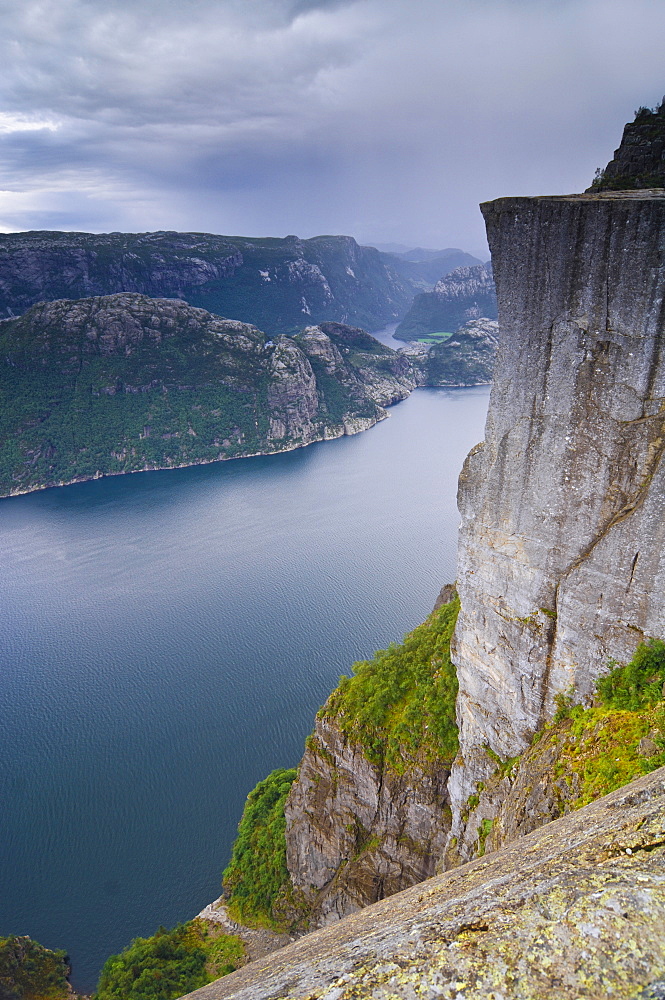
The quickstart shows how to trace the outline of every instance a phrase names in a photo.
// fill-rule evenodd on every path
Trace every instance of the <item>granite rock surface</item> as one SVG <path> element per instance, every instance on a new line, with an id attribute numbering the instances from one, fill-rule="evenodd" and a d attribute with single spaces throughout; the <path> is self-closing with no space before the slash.
<path id="1" fill-rule="evenodd" d="M 310 738 L 286 804 L 287 865 L 299 898 L 305 903 L 310 927 L 325 925 L 432 875 L 443 854 L 450 823 L 446 786 L 449 770 L 440 761 L 428 759 L 425 755 L 413 755 L 399 773 L 384 763 L 370 763 L 360 744 L 347 740 L 332 716 L 316 719 L 314 735 Z"/>
<path id="2" fill-rule="evenodd" d="M 665 769 L 661 769 L 580 810 L 543 827 L 502 850 L 466 864 L 381 901 L 189 995 L 192 1000 L 413 1000 L 418 997 L 434 1000 L 597 1000 L 601 997 L 629 1000 L 656 995 L 665 972 L 665 937 L 661 932 L 665 917 Z"/>
<path id="3" fill-rule="evenodd" d="M 589 703 L 598 677 L 613 659 L 625 663 L 645 636 L 665 637 L 665 340 L 665 194 L 608 192 L 600 195 L 502 199 L 484 206 L 498 295 L 501 338 L 484 442 L 469 454 L 460 478 L 459 504 L 462 515 L 457 580 L 462 606 L 452 647 L 459 678 L 460 757 L 454 765 L 449 785 L 454 815 L 453 836 L 461 840 L 466 800 L 497 766 L 485 748 L 505 760 L 523 752 L 534 732 L 553 715 L 556 695 L 571 694 L 577 702 Z"/>

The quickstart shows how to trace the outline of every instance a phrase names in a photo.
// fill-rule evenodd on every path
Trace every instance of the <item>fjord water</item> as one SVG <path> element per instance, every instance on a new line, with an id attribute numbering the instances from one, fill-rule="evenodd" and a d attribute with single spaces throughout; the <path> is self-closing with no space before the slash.
<path id="1" fill-rule="evenodd" d="M 104 479 L 0 501 L 1 615 L 0 620 L 0 934 L 28 934 L 47 946 L 67 949 L 72 961 L 74 986 L 92 991 L 104 959 L 136 937 L 191 917 L 216 896 L 245 798 L 256 782 L 276 767 L 296 765 L 317 709 L 352 662 L 400 638 L 428 614 L 441 585 L 455 578 L 457 476 L 467 450 L 482 438 L 489 388 L 420 390 L 391 410 L 391 417 L 366 433 L 281 455 Z"/>

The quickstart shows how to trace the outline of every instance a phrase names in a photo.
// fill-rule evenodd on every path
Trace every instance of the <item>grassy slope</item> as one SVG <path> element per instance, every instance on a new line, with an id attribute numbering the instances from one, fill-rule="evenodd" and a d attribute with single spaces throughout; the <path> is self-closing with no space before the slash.
<path id="1" fill-rule="evenodd" d="M 279 921 L 276 917 L 277 906 L 289 892 L 290 882 L 286 860 L 284 803 L 298 772 L 294 769 L 278 769 L 260 782 L 248 795 L 229 863 L 223 874 L 223 884 L 229 900 L 229 912 L 233 918 L 250 926 L 264 926 L 279 929 Z"/>
<path id="2" fill-rule="evenodd" d="M 627 665 L 615 665 L 609 674 L 598 681 L 597 706 L 587 709 L 569 704 L 563 698 L 554 721 L 538 738 L 544 749 L 547 742 L 556 741 L 558 745 L 558 760 L 555 773 L 577 789 L 572 808 L 579 808 L 642 775 L 665 765 L 665 703 L 663 699 L 665 680 L 665 642 L 650 640 L 639 646 L 632 660 Z"/>
<path id="3" fill-rule="evenodd" d="M 399 771 L 404 766 L 403 751 L 411 755 L 417 752 L 451 762 L 458 749 L 455 703 L 457 692 L 456 674 L 450 659 L 450 641 L 459 609 L 459 598 L 431 613 L 425 622 L 406 635 L 402 644 L 393 644 L 386 650 L 378 651 L 372 659 L 353 664 L 353 677 L 341 677 L 339 686 L 331 695 L 319 714 L 334 717 L 341 730 L 353 741 L 362 745 L 367 758 L 374 763 L 382 762 Z"/>

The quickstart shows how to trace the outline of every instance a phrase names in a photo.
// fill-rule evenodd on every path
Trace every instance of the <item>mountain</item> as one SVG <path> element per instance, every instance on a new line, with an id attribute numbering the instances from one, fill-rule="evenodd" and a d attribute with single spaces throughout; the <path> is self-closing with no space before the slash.
<path id="1" fill-rule="evenodd" d="M 483 317 L 497 319 L 496 293 L 492 276 L 491 263 L 483 265 L 458 267 L 438 280 L 432 292 L 424 292 L 415 296 L 410 309 L 395 330 L 394 338 L 409 341 L 433 333 L 452 332 L 469 320 Z"/>
<path id="2" fill-rule="evenodd" d="M 491 383 L 494 369 L 499 340 L 498 321 L 483 318 L 471 320 L 462 326 L 448 339 L 440 343 L 433 344 L 425 355 L 420 355 L 414 362 L 422 373 L 422 380 L 418 383 L 430 386 L 465 386 Z"/>
<path id="3" fill-rule="evenodd" d="M 382 258 L 388 267 L 394 270 L 417 291 L 430 291 L 439 279 L 461 266 L 473 267 L 483 263 L 474 256 L 456 248 L 451 248 L 439 251 L 417 248 L 401 253 L 381 253 Z"/>
<path id="4" fill-rule="evenodd" d="M 4 403 L 0 412 L 0 496 L 48 486 L 143 469 L 170 468 L 254 454 L 282 451 L 365 429 L 386 416 L 385 407 L 407 396 L 417 382 L 408 358 L 384 346 L 361 330 L 333 323 L 307 327 L 293 338 L 279 335 L 271 339 L 254 326 L 219 317 L 175 299 L 154 299 L 134 292 L 37 304 L 20 318 L 0 322 L 0 392 Z"/>
<path id="5" fill-rule="evenodd" d="M 302 241 L 295 236 L 266 239 L 220 236 L 202 233 L 161 232 L 137 234 L 98 234 L 40 231 L 0 235 L 0 316 L 17 316 L 39 301 L 106 295 L 118 292 L 135 292 L 154 297 L 179 298 L 195 306 L 254 325 L 272 335 L 293 333 L 308 323 L 337 321 L 376 330 L 403 316 L 417 287 L 389 257 L 346 236 L 322 236 Z"/>

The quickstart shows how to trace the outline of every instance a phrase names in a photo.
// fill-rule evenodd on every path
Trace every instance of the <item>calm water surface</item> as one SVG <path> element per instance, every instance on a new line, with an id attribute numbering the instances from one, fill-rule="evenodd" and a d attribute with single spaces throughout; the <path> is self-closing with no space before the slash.
<path id="1" fill-rule="evenodd" d="M 316 710 L 351 663 L 396 640 L 427 615 L 442 584 L 455 578 L 456 478 L 467 450 L 482 437 L 489 388 L 419 391 L 391 410 L 391 418 L 365 433 L 286 454 L 185 469 L 111 478 L 0 501 L 1 614 L 0 619 L 0 934 L 29 934 L 47 946 L 69 950 L 75 987 L 92 991 L 104 959 L 136 937 L 191 917 L 219 894 L 219 883 L 247 792 L 274 767 L 296 765 Z"/>

